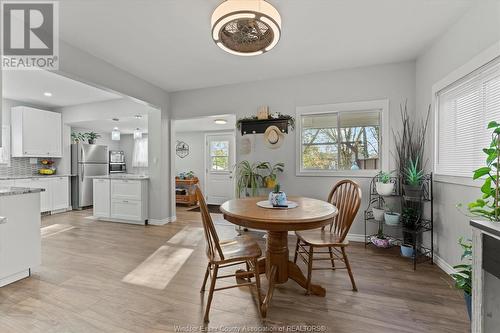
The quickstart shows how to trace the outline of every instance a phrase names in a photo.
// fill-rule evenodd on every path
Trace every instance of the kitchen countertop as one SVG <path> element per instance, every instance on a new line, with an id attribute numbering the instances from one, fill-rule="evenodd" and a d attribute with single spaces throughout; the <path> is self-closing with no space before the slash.
<path id="1" fill-rule="evenodd" d="M 32 193 L 37 193 L 45 191 L 45 189 L 37 188 L 14 187 L 3 187 L 5 188 L 0 188 L 0 196 L 5 196 L 18 195 Z"/>
<path id="2" fill-rule="evenodd" d="M 148 180 L 149 176 L 140 175 L 132 174 L 108 174 L 110 175 L 94 176 L 90 176 L 87 178 L 98 179 L 114 179 L 133 180 Z"/>
<path id="3" fill-rule="evenodd" d="M 41 178 L 45 178 L 64 177 L 69 177 L 72 175 L 66 174 L 55 174 L 53 175 L 33 175 L 5 176 L 0 176 L 0 180 L 7 180 L 24 179 Z"/>

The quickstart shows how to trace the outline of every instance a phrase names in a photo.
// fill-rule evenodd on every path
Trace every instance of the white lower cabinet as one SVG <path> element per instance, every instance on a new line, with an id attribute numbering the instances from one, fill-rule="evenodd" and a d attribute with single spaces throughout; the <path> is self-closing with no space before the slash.
<path id="1" fill-rule="evenodd" d="M 69 181 L 68 177 L 57 177 L 48 179 L 51 184 L 50 188 L 52 196 L 52 204 L 51 211 L 67 209 L 69 205 Z"/>
<path id="2" fill-rule="evenodd" d="M 141 201 L 134 200 L 112 199 L 111 202 L 111 215 L 113 218 L 127 220 L 137 221 L 141 221 L 142 217 Z"/>
<path id="3" fill-rule="evenodd" d="M 16 187 L 39 188 L 46 190 L 40 193 L 40 212 L 49 212 L 68 209 L 69 205 L 69 182 L 68 177 L 51 177 L 49 178 L 39 178 L 17 179 L 13 182 Z"/>
<path id="4" fill-rule="evenodd" d="M 110 201 L 110 179 L 94 179 L 93 186 L 93 196 L 94 200 L 93 209 L 93 215 L 96 217 L 102 217 L 100 218 L 110 217 L 111 214 L 110 209 L 111 204 Z"/>
<path id="5" fill-rule="evenodd" d="M 108 179 L 98 178 L 94 180 L 94 216 L 99 218 L 106 219 L 113 221 L 138 224 L 144 224 L 148 218 L 148 180 Z"/>

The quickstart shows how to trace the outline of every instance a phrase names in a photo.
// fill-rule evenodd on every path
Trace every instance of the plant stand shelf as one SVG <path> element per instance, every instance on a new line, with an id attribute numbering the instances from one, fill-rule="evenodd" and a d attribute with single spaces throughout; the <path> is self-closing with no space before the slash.
<path id="1" fill-rule="evenodd" d="M 422 196 L 418 199 L 406 197 L 403 190 L 402 181 L 401 177 L 391 177 L 390 181 L 395 184 L 392 195 L 382 196 L 377 193 L 376 188 L 377 177 L 373 178 L 370 184 L 370 194 L 369 203 L 364 213 L 365 247 L 371 245 L 376 246 L 371 242 L 372 237 L 379 235 L 370 231 L 373 230 L 373 225 L 378 225 L 384 235 L 390 238 L 392 246 L 405 245 L 413 248 L 414 255 L 411 259 L 415 271 L 418 263 L 429 262 L 433 264 L 433 256 L 434 252 L 433 243 L 433 178 L 432 173 L 424 176 L 422 187 Z M 400 201 L 401 211 L 405 208 L 413 207 L 417 207 L 418 214 L 410 217 L 404 217 L 401 213 L 401 220 L 399 224 L 395 225 L 389 225 L 374 219 L 372 208 L 377 206 L 381 208 L 390 197 Z M 424 234 L 429 234 L 430 241 L 430 245 L 424 245 Z"/>

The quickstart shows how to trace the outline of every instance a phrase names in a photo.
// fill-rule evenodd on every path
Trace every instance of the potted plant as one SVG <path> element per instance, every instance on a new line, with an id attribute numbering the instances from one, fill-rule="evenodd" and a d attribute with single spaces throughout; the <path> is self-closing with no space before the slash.
<path id="1" fill-rule="evenodd" d="M 96 140 L 101 137 L 101 135 L 97 133 L 92 131 L 93 132 L 88 132 L 84 134 L 84 136 L 87 140 L 88 144 L 95 144 Z"/>
<path id="2" fill-rule="evenodd" d="M 383 222 L 379 222 L 379 226 L 378 228 L 377 235 L 374 235 L 370 237 L 370 239 L 371 243 L 378 247 L 383 248 L 387 248 L 391 246 L 391 239 L 385 236 L 383 232 Z"/>
<path id="3" fill-rule="evenodd" d="M 472 296 L 471 298 L 472 284 L 472 245 L 471 241 L 464 241 L 463 237 L 459 238 L 459 243 L 462 248 L 463 252 L 461 259 L 462 262 L 466 259 L 466 263 L 463 263 L 460 264 L 453 267 L 456 271 L 456 273 L 451 274 L 452 278 L 454 279 L 456 288 L 464 291 L 464 298 L 466 303 L 469 319 L 471 318 Z"/>
<path id="4" fill-rule="evenodd" d="M 384 214 L 384 218 L 385 224 L 393 226 L 398 225 L 399 225 L 400 219 L 400 214 L 396 212 L 395 212 L 391 209 L 387 210 L 386 210 Z"/>
<path id="5" fill-rule="evenodd" d="M 405 257 L 413 258 L 415 254 L 413 245 L 416 241 L 415 237 L 416 237 L 415 233 L 413 232 L 418 224 L 420 220 L 420 211 L 417 207 L 420 203 L 414 202 L 412 206 L 407 206 L 402 209 L 402 213 L 400 219 L 403 226 L 407 231 L 403 231 L 403 243 L 400 245 L 401 255 Z"/>
<path id="6" fill-rule="evenodd" d="M 245 196 L 257 196 L 259 188 L 261 188 L 263 184 L 263 177 L 260 173 L 260 170 L 266 169 L 265 163 L 258 162 L 254 163 L 244 160 L 236 165 L 236 172 L 237 194 L 238 198 L 241 197 L 242 191 Z"/>
<path id="7" fill-rule="evenodd" d="M 486 165 L 475 170 L 474 169 L 473 180 L 483 179 L 483 183 L 481 187 L 482 197 L 473 202 L 468 204 L 468 210 L 471 214 L 473 216 L 485 218 L 494 222 L 500 222 L 500 188 L 498 179 L 500 179 L 500 123 L 493 121 L 488 124 L 487 128 L 493 131 L 492 132 L 491 141 L 489 147 L 483 149 L 483 152 L 487 155 L 486 160 Z"/>
<path id="8" fill-rule="evenodd" d="M 285 164 L 281 162 L 273 165 L 272 166 L 270 162 L 265 162 L 261 164 L 261 165 L 263 169 L 268 170 L 269 174 L 263 178 L 264 183 L 267 188 L 274 188 L 277 183 L 277 174 L 284 171 Z"/>
<path id="9" fill-rule="evenodd" d="M 381 205 L 379 205 L 375 207 L 372 207 L 372 211 L 374 219 L 379 222 L 384 221 L 385 208 Z"/>
<path id="10" fill-rule="evenodd" d="M 392 172 L 387 172 L 381 171 L 377 176 L 377 180 L 375 184 L 376 190 L 379 195 L 383 196 L 387 196 L 393 194 L 394 186 L 395 185 L 391 180 L 391 176 Z"/>
<path id="11" fill-rule="evenodd" d="M 269 193 L 269 201 L 272 206 L 286 206 L 287 204 L 287 197 L 285 193 L 286 192 L 281 191 L 280 188 L 280 183 L 276 184 L 274 189 L 273 191 Z"/>
<path id="12" fill-rule="evenodd" d="M 423 194 L 423 190 L 422 183 L 424 175 L 424 170 L 419 169 L 419 156 L 417 156 L 415 160 L 410 159 L 408 162 L 408 166 L 404 169 L 404 174 L 403 191 L 405 196 L 407 200 L 413 200 L 417 201 L 421 200 Z"/>
<path id="13" fill-rule="evenodd" d="M 74 144 L 75 143 L 79 143 L 85 141 L 85 135 L 79 132 L 72 132 L 71 134 L 71 138 Z"/>

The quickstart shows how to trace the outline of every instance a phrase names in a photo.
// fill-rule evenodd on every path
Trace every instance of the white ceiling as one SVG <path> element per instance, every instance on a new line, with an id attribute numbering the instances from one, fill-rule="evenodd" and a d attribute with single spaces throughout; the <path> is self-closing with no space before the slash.
<path id="1" fill-rule="evenodd" d="M 2 83 L 3 81 L 2 89 L 3 97 L 28 103 L 43 107 L 55 108 L 118 99 L 123 97 L 62 76 L 51 72 L 40 70 L 8 70 L 3 72 Z M 44 96 L 45 92 L 53 93 L 51 97 Z"/>
<path id="2" fill-rule="evenodd" d="M 114 121 L 110 119 L 106 119 L 87 121 L 76 122 L 70 123 L 71 127 L 82 128 L 94 131 L 100 133 L 110 133 L 114 127 L 118 127 L 122 134 L 132 134 L 137 127 L 144 133 L 148 133 L 148 116 L 143 116 L 141 120 L 134 117 L 126 117 L 120 118 L 118 122 Z"/>
<path id="3" fill-rule="evenodd" d="M 269 0 L 282 14 L 282 39 L 273 51 L 257 57 L 238 57 L 225 53 L 214 44 L 210 35 L 210 18 L 213 11 L 222 0 L 164 0 L 160 1 L 118 0 L 93 1 L 87 0 L 61 0 L 60 5 L 60 36 L 66 41 L 146 80 L 168 91 L 173 91 L 290 76 L 336 69 L 412 60 L 438 37 L 470 7 L 476 0 Z"/>
<path id="4" fill-rule="evenodd" d="M 235 129 L 236 121 L 236 115 L 218 115 L 212 116 L 180 120 L 176 120 L 174 124 L 174 132 L 186 132 L 199 131 L 203 132 L 207 131 L 228 130 Z M 215 119 L 223 119 L 227 120 L 227 123 L 223 125 L 219 124 L 215 124 Z"/>

